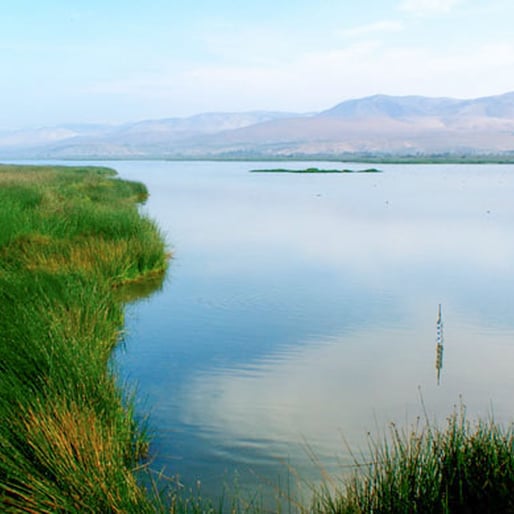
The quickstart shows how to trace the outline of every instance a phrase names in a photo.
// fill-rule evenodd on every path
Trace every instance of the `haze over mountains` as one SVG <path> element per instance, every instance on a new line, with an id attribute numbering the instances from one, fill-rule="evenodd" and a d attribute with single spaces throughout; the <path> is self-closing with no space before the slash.
<path id="1" fill-rule="evenodd" d="M 430 155 L 447 153 L 454 154 L 485 154 L 514 152 L 514 91 L 506 94 L 467 100 L 413 96 L 395 96 L 377 95 L 360 99 L 345 101 L 325 111 L 305 114 L 276 112 L 208 113 L 189 117 L 142 121 L 120 125 L 85 125 L 77 124 L 0 133 L 0 158 L 192 158 L 253 157 L 257 158 L 286 157 L 334 156 L 348 154 Z"/>

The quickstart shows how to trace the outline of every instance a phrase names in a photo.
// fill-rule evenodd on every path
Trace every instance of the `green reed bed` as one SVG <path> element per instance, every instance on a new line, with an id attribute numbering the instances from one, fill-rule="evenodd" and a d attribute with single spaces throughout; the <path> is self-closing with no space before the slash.
<path id="1" fill-rule="evenodd" d="M 80 168 L 0 166 L 0 511 L 5 512 L 155 512 L 155 505 L 134 476 L 147 447 L 146 434 L 135 421 L 131 400 L 118 387 L 108 359 L 123 327 L 123 306 L 118 289 L 125 283 L 163 274 L 167 264 L 166 249 L 161 235 L 153 222 L 139 213 L 137 205 L 148 195 L 143 184 L 117 180 L 114 171 L 104 168 Z"/>
<path id="2" fill-rule="evenodd" d="M 461 410 L 450 417 L 445 428 L 439 429 L 429 425 L 417 426 L 410 432 L 403 432 L 393 425 L 388 438 L 371 445 L 371 463 L 356 463 L 358 471 L 350 478 L 337 485 L 332 481 L 327 481 L 326 486 L 317 492 L 313 505 L 313 512 L 340 514 L 399 514 L 430 513 L 475 514 L 514 513 L 514 436 L 512 428 L 504 429 L 492 420 L 472 423 L 466 419 L 465 412 Z"/>

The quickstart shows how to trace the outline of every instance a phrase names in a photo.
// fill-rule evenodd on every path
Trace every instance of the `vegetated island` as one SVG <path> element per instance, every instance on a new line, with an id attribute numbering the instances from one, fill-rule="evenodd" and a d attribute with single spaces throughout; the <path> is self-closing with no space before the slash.
<path id="1" fill-rule="evenodd" d="M 267 169 L 254 169 L 249 172 L 256 173 L 286 173 L 309 174 L 335 174 L 370 173 L 380 173 L 383 171 L 376 168 L 356 169 L 358 170 L 348 169 L 322 169 L 314 167 L 303 169 L 287 169 L 283 168 Z"/>

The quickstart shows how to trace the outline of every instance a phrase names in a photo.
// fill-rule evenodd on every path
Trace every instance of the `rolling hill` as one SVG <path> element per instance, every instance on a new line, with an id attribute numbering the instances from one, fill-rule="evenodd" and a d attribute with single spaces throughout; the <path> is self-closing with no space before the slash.
<path id="1" fill-rule="evenodd" d="M 330 156 L 354 154 L 409 155 L 457 154 L 497 154 L 514 152 L 514 91 L 501 95 L 473 99 L 435 98 L 419 96 L 396 96 L 378 95 L 346 101 L 321 112 L 304 114 L 273 112 L 221 113 L 205 113 L 190 117 L 143 121 L 119 125 L 70 125 L 0 133 L 0 157 L 7 158 L 195 158 L 252 157 L 256 158 Z"/>

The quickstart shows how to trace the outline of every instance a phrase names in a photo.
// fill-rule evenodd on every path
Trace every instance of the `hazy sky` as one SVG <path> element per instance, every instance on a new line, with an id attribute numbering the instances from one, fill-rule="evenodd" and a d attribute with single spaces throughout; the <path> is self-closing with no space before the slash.
<path id="1" fill-rule="evenodd" d="M 74 122 L 116 122 L 188 115 L 208 111 L 281 110 L 304 112 L 326 109 L 346 99 L 378 93 L 465 97 L 485 96 L 514 90 L 514 2 L 510 0 L 367 0 L 359 2 L 348 0 L 211 0 L 20 0 L 2 2 L 0 40 L 0 129 Z"/>

